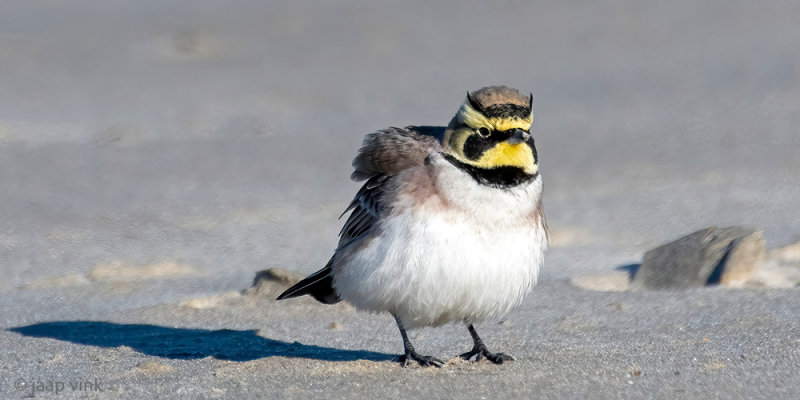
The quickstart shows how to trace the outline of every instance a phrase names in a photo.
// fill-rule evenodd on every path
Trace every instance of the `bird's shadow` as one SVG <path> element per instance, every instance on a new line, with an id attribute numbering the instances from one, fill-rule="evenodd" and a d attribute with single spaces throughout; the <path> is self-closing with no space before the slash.
<path id="1" fill-rule="evenodd" d="M 16 332 L 26 336 L 50 338 L 86 345 L 105 347 L 128 346 L 144 354 L 173 359 L 195 359 L 209 357 L 234 361 L 247 361 L 276 356 L 302 358 L 330 361 L 350 361 L 361 360 L 380 361 L 395 360 L 396 356 L 383 353 L 360 350 L 346 350 L 302 344 L 298 342 L 291 343 L 262 337 L 252 330 L 215 330 L 176 328 L 144 324 L 123 324 L 101 321 L 54 321 L 12 328 L 8 331 Z"/>

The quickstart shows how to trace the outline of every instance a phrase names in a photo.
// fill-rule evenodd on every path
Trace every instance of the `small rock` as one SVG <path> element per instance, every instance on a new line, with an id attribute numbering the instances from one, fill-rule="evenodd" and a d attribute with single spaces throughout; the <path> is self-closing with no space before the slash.
<path id="1" fill-rule="evenodd" d="M 757 231 L 747 236 L 738 238 L 733 240 L 730 246 L 730 250 L 725 258 L 723 262 L 720 280 L 720 284 L 733 287 L 743 287 L 753 275 L 756 268 L 763 262 L 766 251 L 762 232 Z"/>
<path id="2" fill-rule="evenodd" d="M 287 285 L 292 285 L 298 282 L 302 279 L 301 275 L 297 273 L 280 268 L 270 268 L 270 269 L 259 271 L 254 279 L 253 286 L 257 286 L 261 280 L 276 281 L 283 283 Z"/>
<path id="3" fill-rule="evenodd" d="M 733 284 L 747 279 L 763 257 L 764 249 L 764 242 L 760 232 L 752 229 L 740 227 L 710 227 L 691 234 L 647 252 L 640 267 L 633 280 L 632 285 L 633 290 L 654 289 L 681 289 L 701 287 L 709 283 L 724 282 Z"/>
<path id="4" fill-rule="evenodd" d="M 328 329 L 333 330 L 341 330 L 343 329 L 342 325 L 335 321 L 328 326 Z"/>
<path id="5" fill-rule="evenodd" d="M 244 291 L 244 295 L 267 295 L 272 296 L 276 290 L 280 290 L 285 287 L 293 285 L 301 280 L 303 276 L 295 272 L 286 270 L 281 268 L 270 268 L 270 269 L 259 271 L 254 278 L 252 286 Z M 276 289 L 276 283 L 279 287 Z"/>

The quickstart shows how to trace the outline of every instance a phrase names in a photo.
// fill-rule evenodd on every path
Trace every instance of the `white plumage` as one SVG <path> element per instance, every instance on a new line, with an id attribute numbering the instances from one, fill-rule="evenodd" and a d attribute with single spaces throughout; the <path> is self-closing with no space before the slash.
<path id="1" fill-rule="evenodd" d="M 397 316 L 406 328 L 440 325 L 451 322 L 471 323 L 502 316 L 518 305 L 535 284 L 547 244 L 546 234 L 540 225 L 529 224 L 528 215 L 534 215 L 539 204 L 542 185 L 540 176 L 522 186 L 503 191 L 481 185 L 435 153 L 429 166 L 419 168 L 431 173 L 438 198 L 430 197 L 424 200 L 429 204 L 414 205 L 413 193 L 400 192 L 392 215 L 378 222 L 377 234 L 353 249 L 345 248 L 341 258 L 334 261 L 334 285 L 341 298 L 361 309 L 376 312 L 389 312 Z M 443 209 L 438 203 L 443 199 L 450 204 Z M 421 174 L 419 170 L 407 174 Z"/>

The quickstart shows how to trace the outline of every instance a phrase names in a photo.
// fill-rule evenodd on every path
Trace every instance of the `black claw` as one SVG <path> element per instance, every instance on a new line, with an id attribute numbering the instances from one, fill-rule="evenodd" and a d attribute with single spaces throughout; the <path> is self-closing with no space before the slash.
<path id="1" fill-rule="evenodd" d="M 488 353 L 485 357 L 495 364 L 502 364 L 506 361 L 515 361 L 515 358 L 513 356 L 503 353 L 496 353 L 489 355 Z"/>
<path id="2" fill-rule="evenodd" d="M 469 360 L 473 357 L 479 354 L 481 354 L 474 349 L 470 351 L 465 353 L 460 354 L 459 357 L 465 360 Z"/>
<path id="3" fill-rule="evenodd" d="M 411 363 L 411 362 L 408 357 L 407 357 L 403 355 L 399 357 L 399 362 L 401 367 L 405 368 L 412 364 Z"/>
<path id="4" fill-rule="evenodd" d="M 431 356 L 420 356 L 415 350 L 409 339 L 401 321 L 397 316 L 394 316 L 402 337 L 405 351 L 405 354 L 399 357 L 399 362 L 402 367 L 408 367 L 412 362 L 412 360 L 417 362 L 420 366 L 427 367 L 433 366 L 434 367 L 441 368 L 445 363 L 438 359 Z"/>
<path id="5" fill-rule="evenodd" d="M 475 362 L 480 362 L 484 357 L 495 364 L 502 364 L 506 361 L 513 361 L 516 359 L 510 355 L 503 353 L 490 353 L 480 338 L 472 325 L 468 325 L 468 329 L 473 338 L 475 343 L 473 349 L 466 353 L 461 354 L 460 357 L 465 360 L 469 360 L 473 357 L 475 357 Z"/>
<path id="6" fill-rule="evenodd" d="M 474 348 L 469 352 L 461 354 L 460 357 L 465 360 L 469 360 L 475 357 L 475 362 L 480 362 L 485 358 L 492 362 L 496 364 L 501 364 L 506 361 L 513 361 L 516 359 L 512 356 L 504 353 L 492 353 L 488 351 L 485 347 L 481 348 Z"/>
<path id="7" fill-rule="evenodd" d="M 407 367 L 412 364 L 413 361 L 416 361 L 420 366 L 425 367 L 434 367 L 441 368 L 444 364 L 444 362 L 434 357 L 430 356 L 422 356 L 415 353 L 411 353 L 400 356 L 399 360 L 401 367 Z"/>

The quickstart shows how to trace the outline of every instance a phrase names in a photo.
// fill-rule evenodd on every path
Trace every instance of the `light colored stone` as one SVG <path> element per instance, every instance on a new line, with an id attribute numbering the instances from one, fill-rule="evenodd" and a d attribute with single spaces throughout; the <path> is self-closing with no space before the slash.
<path id="1" fill-rule="evenodd" d="M 720 278 L 720 284 L 733 287 L 744 287 L 754 274 L 755 270 L 763 263 L 766 251 L 762 231 L 756 231 L 749 235 L 732 241 L 727 256 L 723 259 L 722 272 Z"/>
<path id="2" fill-rule="evenodd" d="M 632 286 L 633 290 L 660 289 L 683 289 L 701 287 L 710 283 L 719 283 L 728 269 L 727 282 L 739 282 L 749 276 L 763 257 L 764 247 L 760 232 L 753 229 L 733 226 L 724 228 L 710 227 L 693 233 L 649 251 L 645 255 L 641 266 L 633 279 Z"/>

